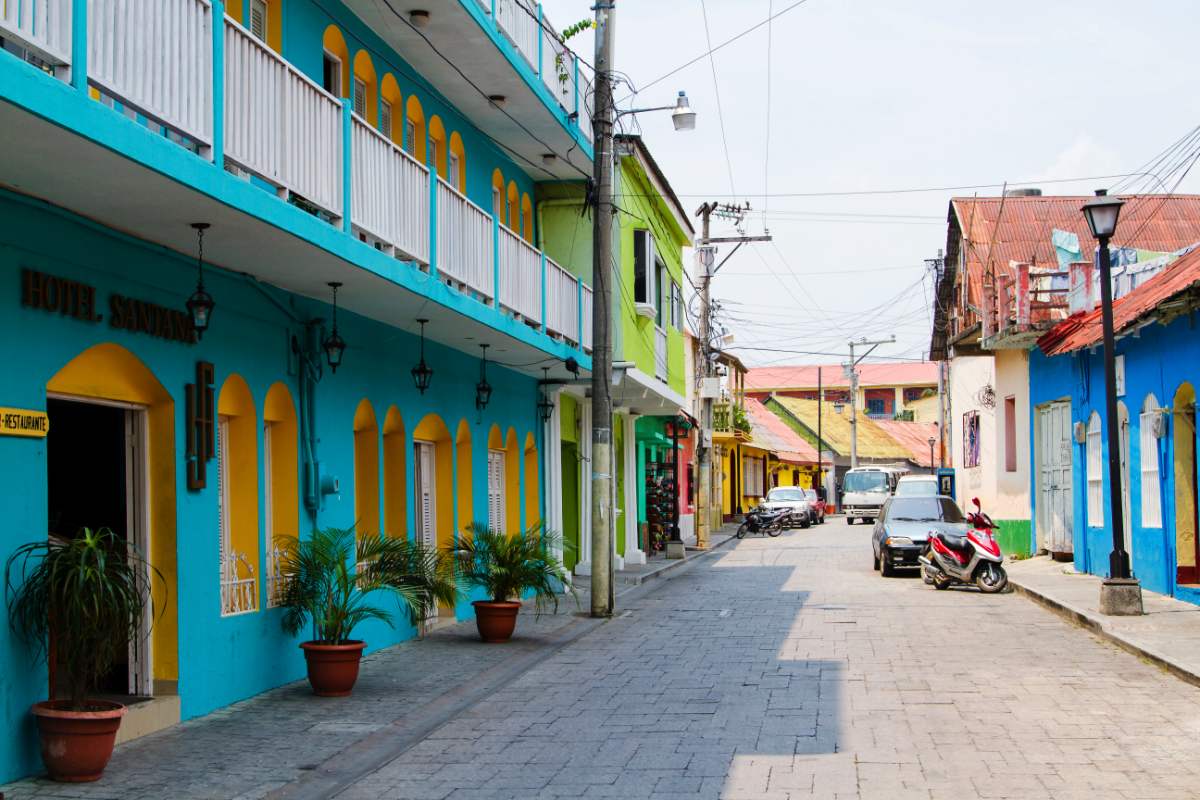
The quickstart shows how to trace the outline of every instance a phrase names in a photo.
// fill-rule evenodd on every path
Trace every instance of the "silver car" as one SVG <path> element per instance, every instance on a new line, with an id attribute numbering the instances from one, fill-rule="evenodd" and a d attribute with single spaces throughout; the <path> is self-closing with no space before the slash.
<path id="1" fill-rule="evenodd" d="M 763 507 L 769 510 L 788 509 L 791 513 L 791 525 L 807 529 L 813 522 L 815 517 L 815 510 L 812 503 L 807 497 L 804 489 L 800 487 L 775 487 L 770 490 L 762 503 Z"/>

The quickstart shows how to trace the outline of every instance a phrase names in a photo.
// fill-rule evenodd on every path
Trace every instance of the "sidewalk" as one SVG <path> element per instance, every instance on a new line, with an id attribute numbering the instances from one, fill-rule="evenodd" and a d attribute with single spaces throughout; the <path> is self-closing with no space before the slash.
<path id="1" fill-rule="evenodd" d="M 569 596 L 561 600 L 557 612 L 535 617 L 531 603 L 524 604 L 513 641 L 503 646 L 480 643 L 473 620 L 454 624 L 364 657 L 353 695 L 346 698 L 317 698 L 304 680 L 294 682 L 118 747 L 100 783 L 62 784 L 34 777 L 0 787 L 4 800 L 91 798 L 98 800 L 148 800 L 160 798 L 323 798 L 332 796 L 363 775 L 381 767 L 472 706 L 489 697 L 562 648 L 606 623 L 586 616 L 590 603 L 586 579 L 578 581 L 579 606 Z M 656 564 L 650 578 L 702 560 L 704 554 L 691 552 L 687 559 Z M 617 585 L 618 595 L 627 603 L 664 582 L 648 586 Z"/>
<path id="2" fill-rule="evenodd" d="M 1075 572 L 1071 563 L 1055 562 L 1046 555 L 1006 564 L 1010 581 L 1015 590 L 1128 651 L 1152 662 L 1191 684 L 1200 686 L 1200 606 L 1142 589 L 1145 613 L 1142 617 L 1115 617 L 1101 615 L 1099 611 L 1100 577 Z"/>
<path id="3" fill-rule="evenodd" d="M 710 534 L 708 550 L 702 550 L 690 545 L 685 547 L 685 559 L 667 559 L 661 554 L 650 557 L 645 565 L 627 565 L 622 569 L 616 571 L 616 581 L 618 585 L 639 585 L 649 580 L 667 575 L 674 570 L 680 568 L 690 560 L 720 548 L 735 540 L 736 524 L 726 524 L 721 529 Z"/>

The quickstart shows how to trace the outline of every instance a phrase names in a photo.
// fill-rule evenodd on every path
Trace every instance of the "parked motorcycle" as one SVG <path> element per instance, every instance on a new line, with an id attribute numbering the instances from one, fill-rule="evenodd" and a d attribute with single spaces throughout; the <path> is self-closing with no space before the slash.
<path id="1" fill-rule="evenodd" d="M 1007 586 L 1007 576 L 1002 564 L 1003 557 L 999 545 L 992 532 L 998 527 L 982 510 L 979 498 L 972 498 L 976 510 L 966 516 L 971 528 L 964 536 L 953 536 L 942 532 L 930 531 L 927 549 L 919 559 L 923 580 L 941 591 L 955 584 L 973 584 L 985 593 L 997 593 Z"/>
<path id="2" fill-rule="evenodd" d="M 749 533 L 761 533 L 771 537 L 778 537 L 791 523 L 791 510 L 785 509 L 769 510 L 761 506 L 746 514 L 744 521 L 737 530 L 736 537 L 741 540 Z"/>

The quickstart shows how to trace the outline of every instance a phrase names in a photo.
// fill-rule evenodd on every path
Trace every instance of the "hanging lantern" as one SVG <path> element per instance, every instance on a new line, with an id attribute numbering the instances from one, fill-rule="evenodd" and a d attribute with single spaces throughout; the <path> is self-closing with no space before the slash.
<path id="1" fill-rule="evenodd" d="M 337 368 L 341 365 L 346 347 L 346 341 L 338 334 L 337 319 L 337 292 L 342 282 L 330 282 L 326 284 L 332 289 L 333 297 L 333 309 L 332 332 L 321 344 L 332 372 L 336 373 Z"/>
<path id="2" fill-rule="evenodd" d="M 420 359 L 418 364 L 412 368 L 411 373 L 416 388 L 422 396 L 430 385 L 433 374 L 433 370 L 426 364 L 424 357 L 424 351 L 425 337 L 424 330 L 428 319 L 418 319 L 417 321 L 421 327 Z"/>
<path id="3" fill-rule="evenodd" d="M 211 296 L 205 291 L 203 277 L 203 234 L 210 227 L 210 223 L 194 223 L 190 226 L 197 232 L 198 242 L 197 273 L 197 287 L 185 304 L 193 327 L 197 335 L 197 339 L 201 339 L 204 333 L 208 329 L 215 302 Z"/>
<path id="4" fill-rule="evenodd" d="M 537 405 L 540 417 L 543 422 L 549 422 L 554 413 L 555 405 L 549 394 L 548 383 L 548 368 L 543 367 L 544 377 L 542 382 L 543 386 L 541 395 Z"/>
<path id="5" fill-rule="evenodd" d="M 489 346 L 488 344 L 481 344 L 480 346 L 483 352 L 480 364 L 480 379 L 476 386 L 476 396 L 475 403 L 477 410 L 481 411 L 485 409 L 489 402 L 492 392 L 492 386 L 487 382 L 486 373 L 486 351 Z"/>

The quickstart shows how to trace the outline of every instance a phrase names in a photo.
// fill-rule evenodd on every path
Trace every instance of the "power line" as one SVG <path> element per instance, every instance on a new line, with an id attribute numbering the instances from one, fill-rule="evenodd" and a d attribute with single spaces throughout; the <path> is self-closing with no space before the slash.
<path id="1" fill-rule="evenodd" d="M 729 151 L 723 115 L 719 84 L 712 47 L 705 0 L 701 0 L 702 14 L 706 39 L 706 43 L 709 48 L 709 58 L 717 107 L 719 125 L 730 186 L 730 193 L 735 203 L 738 199 L 734 183 L 733 169 Z"/>
<path id="2" fill-rule="evenodd" d="M 765 125 L 764 135 L 765 139 L 764 148 L 764 207 L 763 232 L 767 232 L 765 215 L 769 207 L 769 180 L 771 117 L 772 89 L 772 55 L 773 27 L 770 23 L 773 9 L 773 0 L 768 0 L 767 50 L 766 55 L 766 82 Z"/>

